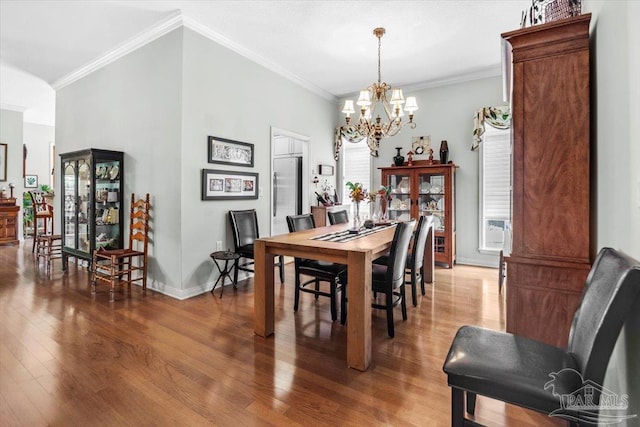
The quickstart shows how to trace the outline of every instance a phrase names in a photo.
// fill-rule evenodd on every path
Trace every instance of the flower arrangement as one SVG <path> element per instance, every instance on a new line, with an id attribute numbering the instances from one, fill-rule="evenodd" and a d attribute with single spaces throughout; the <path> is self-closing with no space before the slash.
<path id="1" fill-rule="evenodd" d="M 345 184 L 349 190 L 349 196 L 353 202 L 358 203 L 369 197 L 368 191 L 362 188 L 362 184 L 357 182 L 353 183 L 349 181 Z"/>

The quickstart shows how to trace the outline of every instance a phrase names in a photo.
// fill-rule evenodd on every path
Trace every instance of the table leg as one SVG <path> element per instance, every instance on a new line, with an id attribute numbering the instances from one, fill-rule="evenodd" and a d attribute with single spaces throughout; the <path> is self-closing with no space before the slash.
<path id="1" fill-rule="evenodd" d="M 264 241 L 256 240 L 254 243 L 254 311 L 255 315 L 254 322 L 254 332 L 260 336 L 266 337 L 274 333 L 275 325 L 274 308 L 274 255 L 266 252 L 266 246 Z"/>
<path id="2" fill-rule="evenodd" d="M 349 252 L 348 259 L 348 285 L 347 290 L 348 298 L 347 345 L 347 362 L 349 367 L 362 371 L 368 370 L 371 360 L 371 276 L 372 272 L 371 265 L 371 253 Z"/>

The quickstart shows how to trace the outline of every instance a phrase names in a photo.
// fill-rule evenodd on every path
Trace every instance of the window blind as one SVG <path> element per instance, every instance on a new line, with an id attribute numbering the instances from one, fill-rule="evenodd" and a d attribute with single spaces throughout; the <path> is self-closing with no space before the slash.
<path id="1" fill-rule="evenodd" d="M 351 143 L 343 140 L 342 151 L 342 185 L 343 203 L 351 203 L 348 198 L 349 192 L 345 185 L 348 181 L 361 183 L 364 189 L 371 190 L 370 182 L 371 172 L 371 158 L 369 148 L 365 138 L 357 143 Z"/>

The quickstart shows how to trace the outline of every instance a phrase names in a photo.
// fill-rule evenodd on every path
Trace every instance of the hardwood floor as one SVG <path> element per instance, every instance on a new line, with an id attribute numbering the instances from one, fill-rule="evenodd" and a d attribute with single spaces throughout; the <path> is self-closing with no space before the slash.
<path id="1" fill-rule="evenodd" d="M 293 313 L 293 264 L 287 266 L 285 284 L 276 288 L 276 338 L 263 339 L 253 334 L 253 281 L 241 283 L 237 291 L 227 286 L 222 299 L 209 293 L 183 301 L 134 287 L 130 296 L 124 291 L 116 292 L 116 301 L 110 304 L 108 287 L 102 285 L 92 297 L 87 272 L 71 264 L 67 274 L 60 273 L 60 260 L 55 261 L 50 279 L 42 266 L 36 270 L 28 242 L 21 247 L 0 247 L 0 424 L 4 426 L 100 426 L 183 425 L 187 426 L 228 425 L 396 425 L 449 426 L 450 392 L 441 367 L 457 327 L 469 323 L 504 330 L 504 297 L 498 295 L 498 270 L 464 266 L 436 270 L 436 285 L 427 285 L 427 294 L 419 299 L 418 308 L 408 304 L 408 321 L 402 323 L 399 307 L 396 312 L 396 338 L 387 338 L 385 312 L 373 310 L 373 363 L 365 373 L 346 368 L 346 328 L 331 320 L 328 299 L 303 295 L 298 313 Z M 477 398 L 476 421 L 490 426 L 529 426 L 564 425 L 546 416 L 481 397 Z"/>

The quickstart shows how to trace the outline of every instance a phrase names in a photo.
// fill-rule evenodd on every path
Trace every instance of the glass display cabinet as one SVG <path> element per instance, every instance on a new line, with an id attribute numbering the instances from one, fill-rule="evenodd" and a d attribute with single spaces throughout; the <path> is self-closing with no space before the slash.
<path id="1" fill-rule="evenodd" d="M 91 262 L 93 251 L 98 248 L 113 249 L 123 248 L 124 200 L 122 196 L 124 185 L 122 152 L 97 149 L 88 149 L 69 153 L 61 154 L 62 187 L 61 198 L 63 252 L 63 270 L 67 267 L 68 257 L 73 257 Z"/>
<path id="2" fill-rule="evenodd" d="M 404 221 L 424 215 L 432 215 L 434 227 L 434 241 L 435 261 L 452 267 L 455 260 L 455 195 L 454 191 L 456 167 L 453 163 L 429 165 L 414 162 L 414 166 L 396 166 L 380 168 L 382 173 L 381 182 L 385 185 L 390 187 L 389 220 Z"/>

